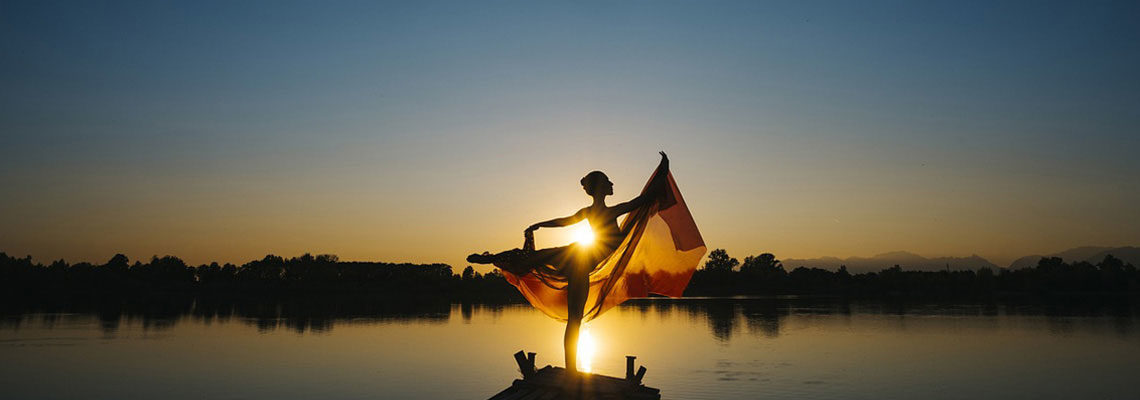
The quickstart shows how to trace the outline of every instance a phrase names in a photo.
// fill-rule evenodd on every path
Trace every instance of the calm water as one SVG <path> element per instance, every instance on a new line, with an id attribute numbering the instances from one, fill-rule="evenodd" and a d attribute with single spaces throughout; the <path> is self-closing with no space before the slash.
<path id="1" fill-rule="evenodd" d="M 892 305 L 784 299 L 635 300 L 602 316 L 587 327 L 596 349 L 588 363 L 595 373 L 623 376 L 625 354 L 635 355 L 649 369 L 644 383 L 661 389 L 665 399 L 967 399 L 990 398 L 1061 399 L 1140 399 L 1140 386 L 1135 379 L 1140 363 L 1140 337 L 1137 307 L 1131 305 L 1071 307 L 991 305 Z M 93 313 L 36 313 L 6 316 L 0 328 L 0 396 L 5 399 L 315 399 L 484 399 L 506 387 L 517 374 L 511 354 L 520 349 L 537 352 L 539 364 L 561 364 L 561 326 L 527 306 L 442 305 L 411 310 L 330 311 L 324 314 L 308 309 L 301 313 L 261 306 L 254 312 L 236 307 L 190 304 L 175 312 L 119 311 L 106 309 Z"/>

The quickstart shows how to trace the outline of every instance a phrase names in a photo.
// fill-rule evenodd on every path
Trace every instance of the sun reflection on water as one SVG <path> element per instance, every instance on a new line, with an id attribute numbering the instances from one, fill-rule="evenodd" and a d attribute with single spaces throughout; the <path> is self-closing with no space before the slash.
<path id="1" fill-rule="evenodd" d="M 587 326 L 583 325 L 579 334 L 578 345 L 577 364 L 580 371 L 589 373 L 592 372 L 592 360 L 597 349 L 595 340 L 591 335 Z"/>

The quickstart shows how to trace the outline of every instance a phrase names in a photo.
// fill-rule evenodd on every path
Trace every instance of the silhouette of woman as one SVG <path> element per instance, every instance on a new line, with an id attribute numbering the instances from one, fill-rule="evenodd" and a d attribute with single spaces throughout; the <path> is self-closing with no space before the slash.
<path id="1" fill-rule="evenodd" d="M 593 198 L 592 204 L 567 217 L 553 219 L 534 224 L 524 230 L 525 243 L 523 249 L 508 250 L 497 254 L 484 253 L 468 255 L 467 261 L 472 263 L 491 264 L 520 276 L 540 269 L 546 274 L 565 278 L 567 295 L 567 322 L 564 339 L 566 370 L 576 372 L 577 341 L 589 290 L 589 275 L 598 263 L 611 255 L 621 243 L 626 233 L 619 228 L 617 217 L 636 209 L 664 195 L 668 186 L 668 158 L 664 152 L 660 152 L 662 158 L 656 173 L 651 179 L 649 186 L 641 195 L 627 202 L 610 207 L 605 204 L 605 197 L 613 194 L 613 184 L 602 171 L 592 171 L 579 181 L 587 194 Z M 584 219 L 588 220 L 595 234 L 595 242 L 588 244 L 576 243 L 565 246 L 534 250 L 533 231 L 541 228 L 570 226 Z"/>

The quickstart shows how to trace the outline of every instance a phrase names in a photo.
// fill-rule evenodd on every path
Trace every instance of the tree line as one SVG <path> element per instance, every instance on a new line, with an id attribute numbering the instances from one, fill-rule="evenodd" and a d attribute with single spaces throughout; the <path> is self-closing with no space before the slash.
<path id="1" fill-rule="evenodd" d="M 117 254 L 101 265 L 84 262 L 72 264 L 60 259 L 47 265 L 32 262 L 31 257 L 15 258 L 0 251 L 0 286 L 15 294 L 77 292 L 140 293 L 267 293 L 367 293 L 371 295 L 392 295 L 463 300 L 476 299 L 522 299 L 497 270 L 481 275 L 468 266 L 461 274 L 455 274 L 448 264 L 425 264 L 340 261 L 337 256 L 328 254 L 312 255 L 307 253 L 298 257 L 288 258 L 272 255 L 240 265 L 212 263 L 192 266 L 175 256 L 153 257 L 147 262 L 131 262 L 125 255 Z"/>
<path id="2" fill-rule="evenodd" d="M 426 299 L 523 301 L 522 297 L 497 269 L 482 275 L 469 266 L 457 275 L 448 264 L 423 264 L 341 261 L 334 255 L 322 254 L 285 258 L 272 255 L 240 265 L 211 263 L 193 266 L 174 256 L 153 257 L 147 262 L 131 261 L 119 253 L 103 264 L 80 263 L 72 264 L 59 260 L 46 265 L 33 262 L 31 257 L 17 258 L 0 252 L 0 288 L 12 295 L 72 293 L 229 293 L 253 294 L 274 293 L 365 293 L 371 296 L 395 295 Z M 686 296 L 789 295 L 817 295 L 863 297 L 893 296 L 952 297 L 1015 294 L 1043 295 L 1081 293 L 1117 293 L 1140 294 L 1140 274 L 1134 266 L 1110 255 L 1098 263 L 1080 262 L 1068 263 L 1059 258 L 1042 258 L 1035 267 L 1013 270 L 984 268 L 972 270 L 911 271 L 895 265 L 876 272 L 850 274 L 844 266 L 835 271 L 817 268 L 797 267 L 788 271 L 772 253 L 746 257 L 742 263 L 722 249 L 715 249 L 695 273 L 685 292 Z"/>
<path id="3" fill-rule="evenodd" d="M 966 296 L 987 296 L 1007 294 L 1047 295 L 1056 294 L 1121 293 L 1140 294 L 1140 275 L 1136 267 L 1110 255 L 1097 264 L 1082 261 L 1069 263 L 1058 257 L 1043 257 L 1035 267 L 1012 270 L 998 269 L 921 271 L 905 270 L 899 265 L 890 266 L 878 272 L 850 274 L 843 265 L 837 271 L 799 266 L 789 272 L 771 252 L 748 257 L 741 262 L 721 248 L 711 251 L 703 267 L 696 271 L 685 294 L 696 296 L 757 295 L 800 295 L 883 296 L 957 297 Z"/>

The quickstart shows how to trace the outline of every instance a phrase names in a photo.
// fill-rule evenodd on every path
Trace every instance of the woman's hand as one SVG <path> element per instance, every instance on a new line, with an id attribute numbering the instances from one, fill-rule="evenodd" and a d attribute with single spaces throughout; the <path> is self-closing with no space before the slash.
<path id="1" fill-rule="evenodd" d="M 660 194 L 664 194 L 668 189 L 668 184 L 666 176 L 667 176 L 669 167 L 669 160 L 665 152 L 661 151 L 659 153 L 662 157 L 659 168 L 657 172 L 657 176 L 653 178 L 655 189 L 654 191 Z"/>

